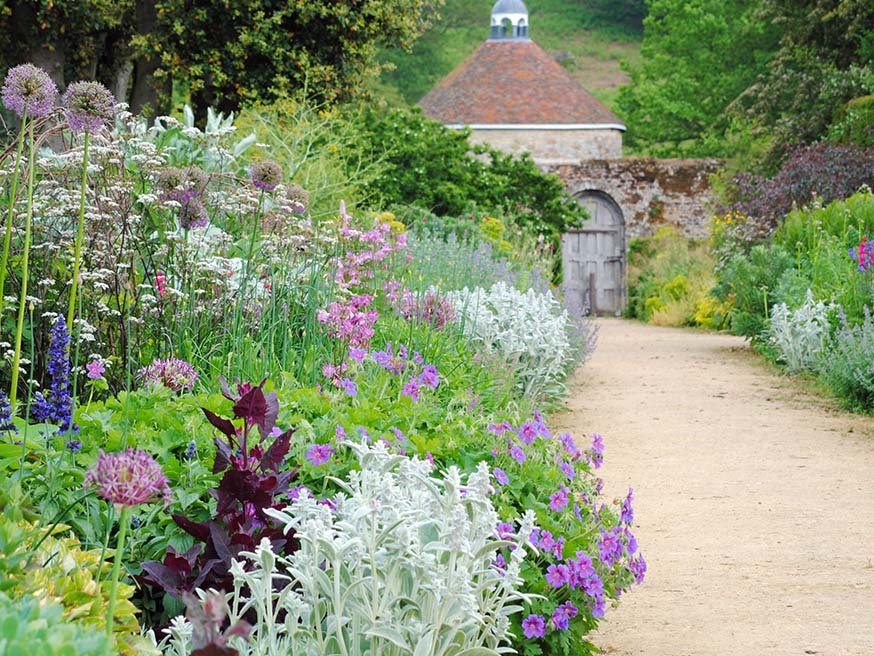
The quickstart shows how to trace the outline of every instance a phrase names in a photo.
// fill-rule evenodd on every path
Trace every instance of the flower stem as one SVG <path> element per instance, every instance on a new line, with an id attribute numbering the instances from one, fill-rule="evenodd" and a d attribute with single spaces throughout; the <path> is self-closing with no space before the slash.
<path id="1" fill-rule="evenodd" d="M 111 577 L 109 597 L 106 620 L 106 632 L 108 636 L 112 637 L 117 590 L 126 537 L 128 523 L 129 523 L 131 506 L 122 506 L 119 519 L 119 530 Z"/>
<path id="2" fill-rule="evenodd" d="M 14 409 L 16 405 L 22 337 L 27 296 L 28 270 L 31 233 L 31 226 L 33 210 L 33 194 L 35 159 L 34 122 L 31 119 L 29 126 L 29 147 L 28 170 L 27 205 L 25 229 L 25 238 L 23 249 L 21 272 L 21 287 L 19 308 L 11 376 L 10 405 Z"/>
<path id="3" fill-rule="evenodd" d="M 73 333 L 74 319 L 79 282 L 79 274 L 80 270 L 82 245 L 84 230 L 84 221 L 87 179 L 87 172 L 89 148 L 89 132 L 86 131 L 84 135 L 83 160 L 80 201 L 78 225 L 74 251 L 74 264 L 72 280 L 72 285 L 67 316 L 67 324 L 72 337 Z"/>
<path id="4" fill-rule="evenodd" d="M 22 117 L 22 123 L 17 146 L 15 163 L 12 182 L 10 191 L 9 202 L 3 247 L 2 260 L 0 260 L 0 321 L 2 321 L 2 315 L 5 303 L 4 298 L 8 259 L 11 243 L 12 228 L 14 220 L 14 212 L 15 202 L 18 191 L 18 184 L 20 169 L 20 164 L 23 147 L 25 132 L 25 128 L 27 121 L 27 108 L 25 107 Z"/>

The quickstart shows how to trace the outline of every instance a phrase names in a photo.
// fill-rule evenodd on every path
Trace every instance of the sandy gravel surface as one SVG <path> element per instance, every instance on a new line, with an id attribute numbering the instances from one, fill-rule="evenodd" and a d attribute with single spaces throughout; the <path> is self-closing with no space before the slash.
<path id="1" fill-rule="evenodd" d="M 748 656 L 779 655 L 874 656 L 874 419 L 844 414 L 791 379 L 773 374 L 738 337 L 658 327 L 617 320 L 602 320 L 597 352 L 576 377 L 577 386 L 566 413 L 557 418 L 561 427 L 581 436 L 600 431 L 605 437 L 605 490 L 618 497 L 634 485 L 637 535 L 649 567 L 647 580 L 609 611 L 594 641 L 606 654 L 652 656 Z"/>

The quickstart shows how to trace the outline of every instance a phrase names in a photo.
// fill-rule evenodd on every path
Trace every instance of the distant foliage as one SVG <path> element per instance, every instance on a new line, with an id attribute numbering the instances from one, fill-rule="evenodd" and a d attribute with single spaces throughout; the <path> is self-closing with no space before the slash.
<path id="1" fill-rule="evenodd" d="M 824 203 L 847 198 L 859 190 L 863 185 L 874 186 L 874 148 L 864 148 L 823 143 L 817 145 L 800 147 L 795 150 L 776 175 L 770 178 L 744 172 L 732 180 L 727 191 L 730 203 L 728 210 L 738 212 L 752 220 L 747 222 L 748 238 L 752 241 L 760 241 L 774 232 L 782 220 L 793 208 L 803 206 L 814 200 Z"/>
<path id="2" fill-rule="evenodd" d="M 867 95 L 850 101 L 836 113 L 835 120 L 829 129 L 829 140 L 841 144 L 853 144 L 861 147 L 870 148 L 874 147 L 874 95 Z"/>
<path id="3" fill-rule="evenodd" d="M 466 212 L 471 203 L 484 210 L 514 210 L 519 225 L 555 237 L 569 227 L 579 225 L 585 213 L 580 204 L 566 193 L 561 179 L 540 171 L 529 157 L 515 158 L 487 146 L 471 146 L 467 132 L 451 130 L 415 110 L 393 110 L 384 115 L 370 109 L 363 112 L 360 121 L 364 151 L 382 154 L 382 170 L 370 187 L 377 203 L 386 206 L 394 204 L 414 205 L 441 215 L 458 215 Z"/>

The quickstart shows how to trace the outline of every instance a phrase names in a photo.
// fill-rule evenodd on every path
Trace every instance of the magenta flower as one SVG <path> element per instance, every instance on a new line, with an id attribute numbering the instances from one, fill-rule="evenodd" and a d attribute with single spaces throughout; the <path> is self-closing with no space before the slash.
<path id="1" fill-rule="evenodd" d="M 329 462 L 334 451 L 334 450 L 329 444 L 315 444 L 310 446 L 305 456 L 309 459 L 313 466 L 320 466 Z"/>
<path id="2" fill-rule="evenodd" d="M 92 134 L 98 133 L 115 114 L 115 99 L 110 91 L 103 85 L 98 82 L 90 81 L 80 81 L 69 85 L 63 97 L 64 109 L 71 131 L 75 133 L 86 132 Z"/>
<path id="3" fill-rule="evenodd" d="M 174 391 L 179 392 L 184 390 L 191 391 L 199 377 L 192 364 L 177 358 L 171 358 L 166 360 L 157 359 L 150 365 L 139 370 L 136 375 L 139 382 L 145 386 L 152 384 L 160 384 Z"/>
<path id="4" fill-rule="evenodd" d="M 542 615 L 530 614 L 521 624 L 525 637 L 529 639 L 536 638 L 541 638 L 545 636 L 546 632 L 546 623 L 544 618 Z"/>
<path id="5" fill-rule="evenodd" d="M 524 444 L 530 445 L 538 435 L 537 429 L 534 424 L 530 422 L 525 422 L 518 430 L 519 437 Z"/>
<path id="6" fill-rule="evenodd" d="M 493 474 L 496 481 L 501 485 L 506 485 L 509 483 L 509 479 L 507 475 L 501 468 L 495 467 L 493 470 Z"/>
<path id="7" fill-rule="evenodd" d="M 591 448 L 592 456 L 592 462 L 596 469 L 600 467 L 603 461 L 603 456 L 604 448 L 603 439 L 600 434 L 593 434 L 592 450 Z"/>
<path id="8" fill-rule="evenodd" d="M 252 165 L 250 171 L 250 175 L 253 186 L 264 191 L 271 192 L 281 183 L 282 177 L 282 168 L 274 161 L 265 159 L 259 161 Z"/>
<path id="9" fill-rule="evenodd" d="M 569 489 L 561 484 L 559 490 L 550 496 L 549 508 L 554 511 L 561 512 L 567 505 L 569 501 L 568 493 Z"/>
<path id="10" fill-rule="evenodd" d="M 628 494 L 623 503 L 621 511 L 620 521 L 630 525 L 634 517 L 634 512 L 632 504 L 633 500 L 633 488 L 629 488 Z"/>
<path id="11" fill-rule="evenodd" d="M 351 347 L 349 353 L 350 359 L 354 360 L 360 363 L 362 363 L 367 354 L 366 350 L 361 348 Z"/>
<path id="12" fill-rule="evenodd" d="M 99 495 L 111 503 L 121 506 L 133 506 L 151 502 L 157 497 L 162 497 L 166 508 L 169 505 L 172 495 L 167 479 L 161 468 L 149 454 L 137 449 L 129 448 L 124 452 L 105 454 L 101 448 L 97 461 L 87 474 L 84 481 L 84 487 L 96 487 Z"/>
<path id="13" fill-rule="evenodd" d="M 431 388 L 432 390 L 437 388 L 439 381 L 439 375 L 435 365 L 424 365 L 418 379 L 421 384 Z"/>
<path id="14" fill-rule="evenodd" d="M 622 556 L 623 546 L 619 537 L 614 533 L 603 533 L 601 539 L 598 544 L 599 550 L 599 556 L 602 562 L 608 566 L 619 560 Z"/>
<path id="15" fill-rule="evenodd" d="M 566 630 L 569 624 L 569 620 L 573 618 L 578 614 L 578 610 L 569 599 L 563 604 L 555 608 L 552 618 L 557 630 Z"/>
<path id="16" fill-rule="evenodd" d="M 85 365 L 88 378 L 94 380 L 101 380 L 105 371 L 105 366 L 99 359 L 94 359 L 94 360 Z"/>
<path id="17" fill-rule="evenodd" d="M 575 478 L 576 472 L 573 466 L 569 463 L 563 461 L 560 466 L 561 470 L 569 480 Z"/>
<path id="18" fill-rule="evenodd" d="M 557 588 L 561 587 L 569 582 L 571 573 L 568 565 L 562 564 L 550 564 L 547 570 L 546 580 L 552 587 Z"/>
<path id="19" fill-rule="evenodd" d="M 418 380 L 414 378 L 410 380 L 404 385 L 402 389 L 401 394 L 410 398 L 414 402 L 418 402 L 420 389 Z"/>
<path id="20" fill-rule="evenodd" d="M 629 564 L 629 569 L 635 576 L 636 583 L 641 584 L 644 580 L 647 569 L 646 563 L 642 554 L 636 560 L 632 560 Z"/>
<path id="21" fill-rule="evenodd" d="M 2 90 L 3 104 L 10 110 L 23 117 L 25 110 L 30 118 L 39 118 L 47 115 L 53 111 L 57 88 L 46 71 L 30 63 L 26 63 L 12 68 L 8 71 Z"/>
<path id="22" fill-rule="evenodd" d="M 338 424 L 335 429 L 335 439 L 338 441 L 343 441 L 348 439 L 348 436 L 343 426 Z"/>

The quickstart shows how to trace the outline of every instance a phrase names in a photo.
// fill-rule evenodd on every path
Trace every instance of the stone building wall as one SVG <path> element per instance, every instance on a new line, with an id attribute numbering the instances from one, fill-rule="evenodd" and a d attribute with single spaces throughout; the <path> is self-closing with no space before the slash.
<path id="1" fill-rule="evenodd" d="M 528 151 L 539 165 L 544 166 L 579 162 L 583 160 L 620 158 L 622 154 L 622 132 L 614 129 L 569 130 L 527 129 L 495 129 L 481 130 L 473 129 L 469 139 L 473 144 L 486 143 L 505 152 L 519 154 Z"/>
<path id="2" fill-rule="evenodd" d="M 691 237 L 707 237 L 708 231 L 707 224 L 713 212 L 709 176 L 719 168 L 721 161 L 713 159 L 689 160 L 645 158 L 625 158 L 621 159 L 595 159 L 573 164 L 542 166 L 541 168 L 557 175 L 564 181 L 568 192 L 579 197 L 589 191 L 601 191 L 611 196 L 622 209 L 626 225 L 626 239 L 651 235 L 664 225 L 672 225 L 685 235 Z"/>

